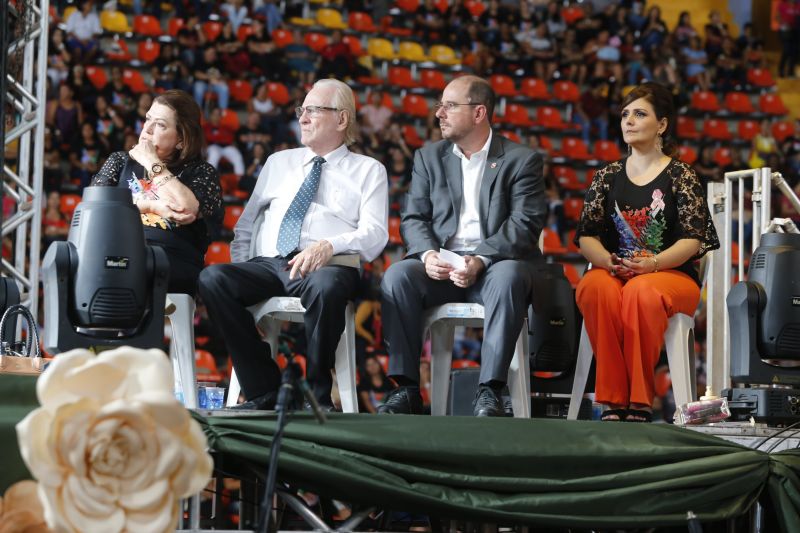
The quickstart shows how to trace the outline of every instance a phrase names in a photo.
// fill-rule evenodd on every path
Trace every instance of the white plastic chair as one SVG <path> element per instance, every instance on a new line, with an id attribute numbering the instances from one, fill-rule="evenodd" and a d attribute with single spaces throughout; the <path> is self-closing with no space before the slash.
<path id="1" fill-rule="evenodd" d="M 484 319 L 484 309 L 482 305 L 474 303 L 448 303 L 428 310 L 425 315 L 423 331 L 431 331 L 431 415 L 445 415 L 454 341 L 454 330 L 456 326 L 483 327 Z M 515 351 L 508 374 L 508 383 L 515 418 L 530 418 L 530 377 L 527 318 L 516 343 Z"/>
<path id="2" fill-rule="evenodd" d="M 350 413 L 358 413 L 358 403 L 356 383 L 355 328 L 355 312 L 353 303 L 349 301 L 346 309 L 345 328 L 336 350 L 335 363 L 335 373 L 343 412 Z M 274 358 L 278 352 L 278 337 L 280 330 L 281 322 L 290 322 L 303 323 L 305 310 L 301 303 L 300 298 L 292 297 L 274 297 L 248 308 L 253 315 L 256 323 L 262 331 L 264 339 L 269 345 Z M 235 371 L 232 370 L 228 393 L 227 406 L 237 405 L 240 387 Z"/>
<path id="3" fill-rule="evenodd" d="M 175 385 L 175 390 L 181 390 L 183 395 L 183 405 L 188 408 L 197 408 L 197 402 L 195 364 L 194 322 L 195 303 L 194 298 L 186 294 L 170 293 L 167 297 L 167 305 L 165 311 L 165 317 L 169 319 L 171 329 L 170 356 L 173 365 Z"/>
<path id="4" fill-rule="evenodd" d="M 676 405 L 680 405 L 694 401 L 696 390 L 695 359 L 694 348 L 694 320 L 691 316 L 677 312 L 669 319 L 664 338 L 674 397 Z M 582 327 L 574 380 L 567 418 L 574 421 L 577 417 L 591 366 L 593 352 L 585 326 Z"/>

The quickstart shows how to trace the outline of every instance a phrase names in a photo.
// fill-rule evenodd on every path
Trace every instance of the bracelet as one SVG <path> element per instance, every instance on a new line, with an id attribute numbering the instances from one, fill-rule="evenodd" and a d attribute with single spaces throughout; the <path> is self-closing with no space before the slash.
<path id="1" fill-rule="evenodd" d="M 653 272 L 658 272 L 659 270 L 659 265 L 657 257 L 655 255 L 651 257 L 654 263 L 654 266 L 655 268 Z"/>

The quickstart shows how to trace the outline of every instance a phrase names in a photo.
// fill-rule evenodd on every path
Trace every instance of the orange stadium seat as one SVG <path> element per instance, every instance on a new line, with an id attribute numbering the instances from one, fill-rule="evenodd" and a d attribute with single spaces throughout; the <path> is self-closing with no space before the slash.
<path id="1" fill-rule="evenodd" d="M 595 141 L 593 157 L 602 161 L 618 161 L 621 157 L 621 153 L 618 145 L 615 141 L 601 140 Z"/>
<path id="2" fill-rule="evenodd" d="M 491 86 L 497 96 L 502 97 L 507 96 L 512 97 L 517 95 L 517 90 L 514 81 L 510 76 L 501 74 L 493 74 L 489 80 Z"/>
<path id="3" fill-rule="evenodd" d="M 284 29 L 280 28 L 276 28 L 271 34 L 272 39 L 275 44 L 277 48 L 282 48 L 293 42 L 293 36 L 291 31 Z"/>
<path id="4" fill-rule="evenodd" d="M 730 113 L 745 114 L 753 114 L 755 111 L 749 96 L 745 93 L 738 91 L 731 91 L 725 95 L 725 106 Z"/>
<path id="5" fill-rule="evenodd" d="M 517 143 L 521 143 L 522 142 L 520 137 L 517 133 L 513 131 L 504 130 L 499 132 L 501 135 L 512 141 Z"/>
<path id="6" fill-rule="evenodd" d="M 746 76 L 747 82 L 752 85 L 762 88 L 769 88 L 775 86 L 775 81 L 768 69 L 752 68 L 747 70 Z"/>
<path id="7" fill-rule="evenodd" d="M 359 11 L 351 11 L 348 17 L 348 23 L 351 30 L 363 33 L 374 33 L 379 31 L 372 18 L 368 13 Z"/>
<path id="8" fill-rule="evenodd" d="M 105 70 L 103 67 L 90 65 L 86 67 L 85 71 L 88 79 L 96 89 L 102 89 L 106 86 L 108 82 L 108 78 Z"/>
<path id="9" fill-rule="evenodd" d="M 451 369 L 457 369 L 478 368 L 481 366 L 478 362 L 468 359 L 459 359 L 453 358 L 451 361 Z"/>
<path id="10" fill-rule="evenodd" d="M 388 68 L 387 80 L 391 86 L 405 89 L 410 88 L 414 88 L 418 86 L 418 83 L 413 79 L 413 75 L 410 68 L 401 66 L 393 66 Z"/>
<path id="11" fill-rule="evenodd" d="M 561 80 L 554 83 L 553 88 L 553 94 L 555 98 L 563 102 L 574 103 L 580 100 L 580 91 L 578 87 L 574 82 L 567 80 Z"/>
<path id="12" fill-rule="evenodd" d="M 137 49 L 137 56 L 140 61 L 151 65 L 158 57 L 160 53 L 160 43 L 149 38 L 144 41 L 139 43 Z"/>
<path id="13" fill-rule="evenodd" d="M 388 240 L 390 244 L 399 245 L 403 245 L 402 237 L 400 231 L 400 217 L 394 216 L 390 216 L 388 219 Z"/>
<path id="14" fill-rule="evenodd" d="M 416 127 L 410 124 L 405 124 L 402 129 L 404 139 L 410 148 L 418 148 L 423 146 L 425 141 L 420 137 Z"/>
<path id="15" fill-rule="evenodd" d="M 201 27 L 203 32 L 206 38 L 209 42 L 214 42 L 219 36 L 222 30 L 222 24 L 217 21 L 205 21 Z"/>
<path id="16" fill-rule="evenodd" d="M 581 215 L 583 209 L 584 203 L 583 198 L 570 197 L 563 200 L 564 212 L 566 219 L 574 221 L 578 221 Z"/>
<path id="17" fill-rule="evenodd" d="M 224 209 L 223 227 L 231 231 L 232 231 L 239 219 L 243 211 L 243 206 L 239 205 L 226 205 Z"/>
<path id="18" fill-rule="evenodd" d="M 237 113 L 230 109 L 223 109 L 221 112 L 220 124 L 229 128 L 234 132 L 238 130 L 240 126 L 240 121 Z"/>
<path id="19" fill-rule="evenodd" d="M 697 111 L 717 113 L 720 109 L 720 106 L 716 94 L 710 91 L 696 91 L 691 94 L 691 108 Z"/>
<path id="20" fill-rule="evenodd" d="M 574 159 L 585 160 L 591 159 L 591 155 L 586 144 L 582 139 L 575 137 L 566 137 L 562 139 L 561 150 L 562 155 L 565 157 Z"/>
<path id="21" fill-rule="evenodd" d="M 245 42 L 246 40 L 253 32 L 252 26 L 248 24 L 242 24 L 237 31 L 237 40 L 242 41 L 240 42 Z"/>
<path id="22" fill-rule="evenodd" d="M 123 70 L 123 83 L 131 89 L 136 94 L 150 91 L 152 89 L 147 86 L 140 71 L 135 69 L 127 68 Z"/>
<path id="23" fill-rule="evenodd" d="M 479 18 L 488 7 L 481 1 L 477 0 L 467 0 L 464 2 L 464 6 L 473 18 Z"/>
<path id="24" fill-rule="evenodd" d="M 240 180 L 240 176 L 235 173 L 224 173 L 219 176 L 220 185 L 222 190 L 223 196 L 233 196 L 238 189 L 238 185 Z"/>
<path id="25" fill-rule="evenodd" d="M 351 35 L 344 35 L 341 40 L 349 47 L 351 54 L 355 57 L 359 57 L 365 54 L 359 37 Z"/>
<path id="26" fill-rule="evenodd" d="M 688 146 L 679 146 L 679 159 L 687 164 L 692 165 L 698 159 L 697 153 L 692 147 Z"/>
<path id="27" fill-rule="evenodd" d="M 781 121 L 777 121 L 772 126 L 772 133 L 777 141 L 782 142 L 794 134 L 795 130 L 794 126 L 791 122 Z"/>
<path id="28" fill-rule="evenodd" d="M 546 227 L 542 229 L 543 241 L 543 252 L 546 254 L 562 254 L 566 253 L 566 249 L 562 244 L 560 238 L 556 232 Z"/>
<path id="29" fill-rule="evenodd" d="M 201 349 L 195 349 L 195 364 L 198 381 L 217 383 L 221 381 L 223 377 L 220 373 L 214 357 L 209 351 Z"/>
<path id="30" fill-rule="evenodd" d="M 702 131 L 704 136 L 716 140 L 730 140 L 732 137 L 726 122 L 722 120 L 712 118 L 704 121 Z"/>
<path id="31" fill-rule="evenodd" d="M 561 16 L 564 21 L 567 25 L 572 25 L 576 22 L 584 17 L 584 11 L 579 6 L 571 5 L 573 6 L 566 7 L 561 10 Z"/>
<path id="32" fill-rule="evenodd" d="M 753 139 L 760 131 L 760 127 L 757 121 L 753 120 L 741 120 L 738 122 L 737 129 L 738 137 L 744 140 L 749 141 Z"/>
<path id="33" fill-rule="evenodd" d="M 565 190 L 583 191 L 586 187 L 586 184 L 580 181 L 575 171 L 572 167 L 562 166 L 554 166 L 552 170 L 555 177 L 560 187 Z"/>
<path id="34" fill-rule="evenodd" d="M 779 116 L 787 114 L 788 110 L 779 95 L 774 93 L 767 93 L 761 95 L 759 98 L 759 110 L 765 114 Z"/>
<path id="35" fill-rule="evenodd" d="M 410 13 L 416 12 L 420 4 L 420 0 L 396 0 L 395 4 L 399 8 Z"/>
<path id="36" fill-rule="evenodd" d="M 441 12 L 439 13 L 445 14 L 449 7 L 449 0 L 434 0 L 434 6 Z"/>
<path id="37" fill-rule="evenodd" d="M 542 106 L 537 108 L 536 117 L 536 124 L 551 129 L 562 130 L 567 128 L 569 126 L 564 121 L 558 109 L 550 106 Z"/>
<path id="38" fill-rule="evenodd" d="M 427 89 L 435 91 L 443 91 L 447 84 L 444 74 L 440 71 L 432 69 L 420 69 L 419 73 L 421 85 Z"/>
<path id="39" fill-rule="evenodd" d="M 565 277 L 567 278 L 573 288 L 575 288 L 579 282 L 581 278 L 580 274 L 575 266 L 569 263 L 562 263 L 564 270 Z"/>
<path id="40" fill-rule="evenodd" d="M 305 44 L 311 48 L 315 52 L 319 53 L 328 43 L 328 37 L 324 34 L 317 32 L 309 32 L 305 34 L 304 39 Z"/>
<path id="41" fill-rule="evenodd" d="M 185 25 L 185 19 L 177 17 L 170 17 L 168 24 L 168 29 L 167 33 L 172 37 L 176 37 L 181 28 Z"/>
<path id="42" fill-rule="evenodd" d="M 142 14 L 134 16 L 133 25 L 133 31 L 137 36 L 156 37 L 163 35 L 163 31 L 160 23 L 158 19 L 151 15 Z"/>
<path id="43" fill-rule="evenodd" d="M 127 43 L 125 39 L 119 39 L 119 35 L 115 35 L 111 43 L 108 47 L 105 53 L 106 56 L 109 61 L 123 63 L 128 63 L 134 58 L 131 54 Z"/>
<path id="44" fill-rule="evenodd" d="M 81 201 L 81 196 L 77 194 L 72 194 L 66 193 L 61 195 L 60 200 L 60 212 L 69 220 L 71 220 L 73 212 L 77 206 Z"/>
<path id="45" fill-rule="evenodd" d="M 403 112 L 413 117 L 427 118 L 429 114 L 429 109 L 428 104 L 424 97 L 414 94 L 406 94 L 402 100 L 402 108 Z"/>
<path id="46" fill-rule="evenodd" d="M 411 37 L 414 33 L 412 28 L 405 26 L 402 21 L 398 20 L 401 25 L 397 26 L 394 25 L 395 20 L 391 15 L 387 15 L 382 17 L 380 22 L 381 32 L 396 37 Z"/>
<path id="47" fill-rule="evenodd" d="M 213 241 L 209 246 L 205 256 L 205 262 L 206 266 L 214 264 L 226 263 L 230 263 L 231 260 L 230 255 L 230 248 L 229 243 L 222 241 Z"/>
<path id="48" fill-rule="evenodd" d="M 289 101 L 289 92 L 287 86 L 280 82 L 269 82 L 267 85 L 267 90 L 269 98 L 277 105 L 286 105 Z"/>
<path id="49" fill-rule="evenodd" d="M 498 121 L 507 123 L 514 126 L 529 127 L 533 125 L 533 121 L 529 117 L 527 108 L 523 105 L 514 103 L 508 103 L 505 107 L 505 113 L 503 117 L 498 117 Z"/>
<path id="50" fill-rule="evenodd" d="M 580 249 L 575 243 L 576 229 L 572 229 L 568 231 L 567 238 L 567 249 L 569 253 L 580 253 Z"/>
<path id="51" fill-rule="evenodd" d="M 677 127 L 676 129 L 677 137 L 690 140 L 698 139 L 700 135 L 696 128 L 696 123 L 693 118 L 684 116 L 678 116 L 677 121 Z"/>
<path id="52" fill-rule="evenodd" d="M 713 156 L 713 160 L 721 167 L 725 167 L 731 164 L 732 161 L 731 150 L 729 147 L 719 147 L 714 150 Z"/>
<path id="53" fill-rule="evenodd" d="M 246 80 L 237 79 L 229 81 L 228 85 L 231 97 L 235 102 L 246 103 L 252 98 L 254 90 L 252 84 Z"/>
<path id="54" fill-rule="evenodd" d="M 542 79 L 531 77 L 526 77 L 521 81 L 520 88 L 520 93 L 528 98 L 535 100 L 547 100 L 551 98 L 546 82 Z"/>

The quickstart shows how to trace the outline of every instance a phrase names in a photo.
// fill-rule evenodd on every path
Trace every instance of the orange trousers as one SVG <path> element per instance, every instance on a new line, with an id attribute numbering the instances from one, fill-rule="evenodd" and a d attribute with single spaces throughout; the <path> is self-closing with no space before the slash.
<path id="1" fill-rule="evenodd" d="M 700 298 L 700 289 L 693 279 L 684 273 L 670 270 L 636 276 L 625 282 L 601 268 L 594 268 L 586 272 L 576 288 L 576 298 L 596 359 L 596 379 L 595 396 L 598 403 L 622 406 L 633 404 L 652 405 L 654 394 L 654 374 L 670 317 L 675 313 L 694 314 Z"/>

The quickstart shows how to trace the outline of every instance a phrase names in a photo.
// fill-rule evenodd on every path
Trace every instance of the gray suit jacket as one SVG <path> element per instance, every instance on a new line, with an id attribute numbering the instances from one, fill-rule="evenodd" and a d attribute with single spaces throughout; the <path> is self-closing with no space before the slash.
<path id="1" fill-rule="evenodd" d="M 534 260 L 541 258 L 538 241 L 546 217 L 546 204 L 541 155 L 526 147 L 509 140 L 494 132 L 480 189 L 479 208 L 482 241 L 473 253 L 486 257 L 492 262 L 503 259 Z M 427 250 L 439 250 L 457 231 L 463 193 L 461 163 L 452 150 L 452 141 L 443 140 L 423 147 L 416 152 L 410 189 L 407 198 L 406 208 L 402 216 L 401 231 L 410 257 L 418 257 Z"/>

